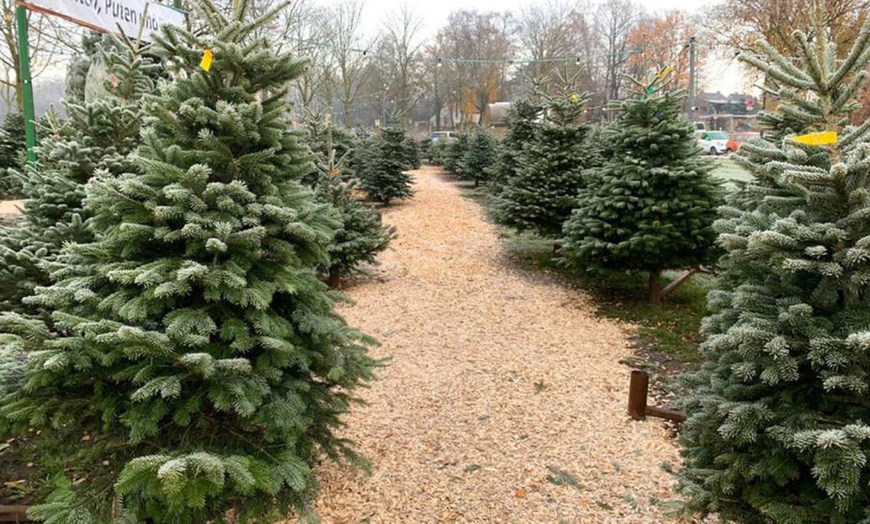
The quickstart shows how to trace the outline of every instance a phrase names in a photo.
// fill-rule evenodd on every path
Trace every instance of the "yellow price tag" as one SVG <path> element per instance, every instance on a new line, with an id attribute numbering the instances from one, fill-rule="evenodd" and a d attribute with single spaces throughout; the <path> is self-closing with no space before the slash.
<path id="1" fill-rule="evenodd" d="M 209 71 L 213 61 L 213 51 L 210 49 L 206 49 L 204 52 L 203 57 L 201 61 L 200 66 L 203 70 L 207 72 Z"/>
<path id="2" fill-rule="evenodd" d="M 673 66 L 669 66 L 665 68 L 654 78 L 657 80 L 662 78 L 666 76 L 674 71 L 674 67 Z"/>
<path id="3" fill-rule="evenodd" d="M 813 146 L 830 145 L 838 143 L 838 136 L 837 132 L 829 131 L 831 132 L 823 132 L 807 134 L 794 137 L 793 141 L 800 143 Z"/>

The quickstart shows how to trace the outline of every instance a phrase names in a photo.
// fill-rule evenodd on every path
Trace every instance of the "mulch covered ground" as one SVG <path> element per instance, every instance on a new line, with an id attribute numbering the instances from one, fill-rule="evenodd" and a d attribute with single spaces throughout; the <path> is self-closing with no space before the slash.
<path id="1" fill-rule="evenodd" d="M 515 271 L 507 263 L 496 231 L 478 205 L 462 197 L 454 182 L 432 167 L 416 171 L 416 195 L 410 201 L 385 210 L 385 220 L 398 228 L 399 236 L 372 275 L 347 289 L 356 304 L 343 310 L 350 322 L 383 342 L 373 355 L 392 359 L 379 373 L 380 379 L 360 394 L 369 403 L 347 416 L 345 436 L 357 442 L 358 450 L 373 463 L 370 475 L 331 464 L 322 466 L 323 489 L 316 509 L 327 523 L 509 522 L 583 522 L 648 523 L 666 520 L 657 502 L 672 497 L 673 478 L 662 470 L 661 463 L 679 461 L 677 450 L 662 421 L 631 422 L 626 414 L 629 369 L 618 362 L 631 354 L 626 326 L 598 317 L 584 295 L 539 275 Z"/>

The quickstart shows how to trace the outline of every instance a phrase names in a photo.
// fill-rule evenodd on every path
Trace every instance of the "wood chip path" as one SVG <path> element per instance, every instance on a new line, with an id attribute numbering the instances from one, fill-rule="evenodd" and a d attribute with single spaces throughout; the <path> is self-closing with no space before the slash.
<path id="1" fill-rule="evenodd" d="M 416 171 L 415 198 L 385 211 L 385 221 L 398 227 L 399 236 L 370 278 L 347 289 L 357 304 L 343 311 L 351 323 L 383 341 L 373 356 L 393 359 L 363 396 L 368 404 L 347 416 L 345 434 L 373 464 L 370 476 L 327 463 L 321 470 L 322 491 L 316 510 L 327 523 L 419 523 L 442 522 L 581 523 L 591 522 L 636 523 L 664 522 L 663 510 L 655 502 L 671 497 L 672 478 L 660 468 L 663 462 L 677 463 L 678 453 L 660 421 L 631 422 L 626 415 L 629 370 L 618 361 L 630 355 L 625 326 L 597 317 L 584 295 L 541 276 L 512 270 L 505 259 L 497 232 L 478 205 L 462 197 L 454 182 L 432 167 Z"/>

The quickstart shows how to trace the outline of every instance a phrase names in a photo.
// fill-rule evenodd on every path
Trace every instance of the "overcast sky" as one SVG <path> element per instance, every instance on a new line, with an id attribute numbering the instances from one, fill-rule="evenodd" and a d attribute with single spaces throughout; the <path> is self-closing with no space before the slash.
<path id="1" fill-rule="evenodd" d="M 445 24 L 451 11 L 466 9 L 474 9 L 480 11 L 507 11 L 518 12 L 525 6 L 543 1 L 537 0 L 405 0 L 424 21 L 424 34 L 431 35 Z M 744 90 L 744 82 L 741 77 L 738 64 L 730 60 L 712 60 L 702 69 L 703 90 L 720 91 L 727 93 Z M 660 12 L 675 9 L 681 9 L 694 13 L 701 13 L 723 0 L 638 0 L 647 12 Z M 366 0 L 364 14 L 366 31 L 376 32 L 383 21 L 386 14 L 400 5 L 400 1 Z M 328 5 L 340 0 L 315 0 L 318 4 Z"/>

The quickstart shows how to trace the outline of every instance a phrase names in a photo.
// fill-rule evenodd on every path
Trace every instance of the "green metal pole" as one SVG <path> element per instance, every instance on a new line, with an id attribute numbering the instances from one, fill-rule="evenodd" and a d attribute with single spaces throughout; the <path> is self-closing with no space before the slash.
<path id="1" fill-rule="evenodd" d="M 35 113 L 31 74 L 30 69 L 27 13 L 25 8 L 19 4 L 16 8 L 16 20 L 19 51 L 19 58 L 21 77 L 23 101 L 23 111 L 28 161 L 33 163 L 37 160 L 35 151 L 36 143 Z"/>

